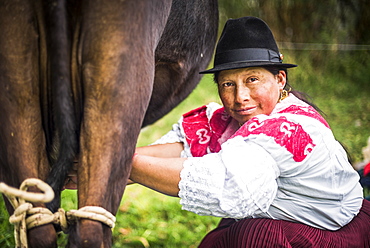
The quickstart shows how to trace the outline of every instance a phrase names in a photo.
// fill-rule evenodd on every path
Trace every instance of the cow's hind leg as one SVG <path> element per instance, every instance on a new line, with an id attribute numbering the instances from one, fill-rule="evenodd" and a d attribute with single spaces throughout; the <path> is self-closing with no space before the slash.
<path id="1" fill-rule="evenodd" d="M 78 63 L 81 67 L 81 78 L 83 97 L 83 107 L 80 137 L 80 152 L 78 172 L 78 192 L 79 208 L 86 206 L 100 206 L 115 215 L 120 203 L 130 171 L 131 160 L 146 109 L 149 102 L 154 76 L 154 52 L 170 8 L 170 4 L 165 1 L 147 1 L 135 0 L 133 1 L 90 1 L 88 5 L 82 5 L 82 17 L 80 33 L 77 38 L 79 45 Z M 75 234 L 79 236 L 70 235 L 70 247 L 110 247 L 112 234 L 108 226 L 99 222 L 86 219 L 82 219 L 77 224 Z"/>
<path id="2" fill-rule="evenodd" d="M 22 181 L 28 178 L 39 178 L 45 181 L 49 168 L 45 145 L 45 138 L 41 119 L 40 100 L 40 36 L 37 21 L 37 16 L 34 7 L 35 1 L 23 1 L 3 0 L 0 5 L 0 109 L 0 179 L 9 185 L 18 188 Z M 53 226 L 49 224 L 32 229 L 28 231 L 29 246 L 43 248 L 56 247 L 56 234 Z M 33 204 L 38 207 L 43 204 Z"/>

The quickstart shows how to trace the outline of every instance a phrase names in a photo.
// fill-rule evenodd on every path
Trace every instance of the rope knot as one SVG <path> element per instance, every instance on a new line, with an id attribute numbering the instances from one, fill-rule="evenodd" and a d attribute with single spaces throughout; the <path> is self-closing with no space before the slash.
<path id="1" fill-rule="evenodd" d="M 65 233 L 69 233 L 69 224 L 82 218 L 89 219 L 101 222 L 114 229 L 116 218 L 114 215 L 103 208 L 98 206 L 86 206 L 76 210 L 71 210 L 67 212 L 61 208 L 56 213 L 52 213 L 49 209 L 41 207 L 36 207 L 25 201 L 34 202 L 39 202 L 46 203 L 51 201 L 54 197 L 54 193 L 51 187 L 39 179 L 33 178 L 24 180 L 19 189 L 14 188 L 9 186 L 4 183 L 0 183 L 0 192 L 4 194 L 9 200 L 15 210 L 13 214 L 9 219 L 9 222 L 14 225 L 14 234 L 16 247 L 28 248 L 27 235 L 27 230 L 38 226 L 53 223 L 61 226 L 62 231 Z M 44 193 L 39 193 L 27 192 L 29 186 L 35 186 Z"/>

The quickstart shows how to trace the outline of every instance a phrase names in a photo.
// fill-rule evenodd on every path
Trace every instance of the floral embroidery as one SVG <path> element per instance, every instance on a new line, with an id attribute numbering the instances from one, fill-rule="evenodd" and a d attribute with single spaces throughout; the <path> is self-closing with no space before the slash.
<path id="1" fill-rule="evenodd" d="M 281 117 L 261 120 L 255 117 L 250 120 L 244 125 L 235 133 L 233 137 L 240 135 L 244 137 L 255 135 L 259 135 L 263 134 L 270 137 L 273 137 L 276 143 L 283 147 L 292 154 L 293 158 L 296 162 L 300 162 L 304 160 L 312 151 L 315 146 L 312 139 L 308 133 L 304 131 L 301 125 L 293 122 L 288 121 L 286 117 L 282 116 Z"/>
<path id="2" fill-rule="evenodd" d="M 292 154 L 293 158 L 296 162 L 301 162 L 310 154 L 315 146 L 312 139 L 308 133 L 304 131 L 301 125 L 287 120 L 283 115 L 279 117 L 263 120 L 261 120 L 256 116 L 243 125 L 232 137 L 239 135 L 246 137 L 252 135 L 258 135 L 263 134 L 274 138 L 275 142 L 284 148 Z M 202 106 L 183 115 L 182 126 L 185 134 L 186 140 L 190 147 L 190 151 L 194 157 L 200 157 L 210 152 L 219 152 L 221 148 L 219 141 L 220 138 L 230 122 L 231 118 L 222 107 L 214 111 L 210 120 L 207 114 L 207 106 Z M 311 106 L 306 106 L 292 105 L 277 113 L 283 114 L 286 113 L 311 117 L 323 123 L 326 127 L 330 128 L 328 124 L 322 116 Z"/>
<path id="3" fill-rule="evenodd" d="M 225 113 L 224 108 L 217 109 L 213 114 L 211 120 L 208 119 L 207 114 L 207 106 L 203 106 L 187 113 L 183 115 L 182 126 L 188 143 L 190 147 L 191 152 L 194 157 L 199 157 L 203 156 L 209 152 L 218 152 L 221 148 L 221 144 L 219 144 L 219 139 L 225 130 L 227 126 L 231 121 L 231 117 Z"/>
<path id="4" fill-rule="evenodd" d="M 331 128 L 330 127 L 326 120 L 311 106 L 304 106 L 292 105 L 283 110 L 278 112 L 279 113 L 287 113 L 301 115 L 307 116 L 315 119 L 319 121 L 324 124 L 327 128 Z"/>

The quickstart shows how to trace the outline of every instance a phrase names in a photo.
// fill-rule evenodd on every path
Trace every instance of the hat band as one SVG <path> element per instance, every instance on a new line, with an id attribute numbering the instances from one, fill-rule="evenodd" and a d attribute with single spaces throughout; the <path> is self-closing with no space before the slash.
<path id="1" fill-rule="evenodd" d="M 236 49 L 223 52 L 219 53 L 217 53 L 216 52 L 214 65 L 226 64 L 226 63 L 249 62 L 259 62 L 264 61 L 280 63 L 283 61 L 280 58 L 279 54 L 274 51 L 269 49 L 259 48 L 245 48 L 243 49 Z"/>

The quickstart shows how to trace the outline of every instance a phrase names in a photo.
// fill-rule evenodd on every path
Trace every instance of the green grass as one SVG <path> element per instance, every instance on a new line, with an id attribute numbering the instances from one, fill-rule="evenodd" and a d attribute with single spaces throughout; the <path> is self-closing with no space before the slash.
<path id="1" fill-rule="evenodd" d="M 113 247 L 118 248 L 134 248 L 149 247 L 153 248 L 158 247 L 197 247 L 202 237 L 217 225 L 219 218 L 213 217 L 201 216 L 182 210 L 178 198 L 166 196 L 146 188 L 139 185 L 131 185 L 127 187 L 118 212 L 116 216 L 117 218 L 116 226 L 113 231 Z M 77 208 L 76 197 L 76 191 L 68 190 L 63 192 L 63 208 L 66 210 Z M 67 241 L 67 235 L 61 234 L 58 241 L 59 247 L 64 247 Z"/>
<path id="2" fill-rule="evenodd" d="M 193 247 L 197 247 L 202 237 L 216 226 L 218 218 L 203 216 L 198 216 L 190 212 L 182 210 L 179 204 L 179 199 L 162 195 L 137 185 L 133 185 L 128 187 L 124 196 L 122 205 L 117 216 L 117 227 L 114 231 L 114 247 Z"/>
<path id="3" fill-rule="evenodd" d="M 313 101 L 325 112 L 328 121 L 337 139 L 345 145 L 355 163 L 360 162 L 362 158 L 361 150 L 366 144 L 367 139 L 370 135 L 370 103 L 369 98 L 370 88 L 368 80 L 369 76 L 368 67 L 361 59 L 364 55 L 354 54 L 327 54 L 313 63 L 309 59 L 312 55 L 303 52 L 293 55 L 284 54 L 287 62 L 300 64 L 298 68 L 291 69 L 289 73 L 290 83 L 297 89 L 306 92 L 313 97 Z M 117 222 L 113 234 L 114 247 L 126 247 L 130 248 L 139 247 L 196 247 L 207 232 L 211 231 L 217 224 L 220 218 L 200 216 L 181 210 L 179 199 L 162 195 L 138 185 L 131 185 L 127 187 L 117 217 Z M 189 97 L 170 113 L 153 125 L 143 129 L 140 135 L 138 145 L 140 146 L 149 144 L 166 133 L 182 114 L 194 108 L 212 101 L 219 101 L 216 88 L 210 75 L 206 75 L 197 88 Z M 8 222 L 8 217 L 2 200 L 0 200 L 0 247 L 14 247 L 12 226 Z M 77 205 L 75 191 L 63 191 L 63 206 L 66 210 L 75 209 Z M 66 236 L 62 234 L 59 241 L 61 248 L 66 243 Z M 355 56 L 360 59 L 354 59 L 350 56 Z M 365 194 L 370 194 L 368 189 Z"/>
<path id="4" fill-rule="evenodd" d="M 8 222 L 9 218 L 9 216 L 7 212 L 6 211 L 4 202 L 2 198 L 0 198 L 0 247 L 4 247 L 5 248 L 10 247 L 14 247 L 14 239 L 13 232 L 14 234 L 13 226 Z"/>

